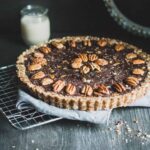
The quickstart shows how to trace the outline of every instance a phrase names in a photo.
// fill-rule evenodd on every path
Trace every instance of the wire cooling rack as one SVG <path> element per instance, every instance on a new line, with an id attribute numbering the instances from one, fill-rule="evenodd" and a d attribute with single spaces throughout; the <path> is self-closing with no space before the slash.
<path id="1" fill-rule="evenodd" d="M 48 115 L 38 112 L 34 109 L 32 108 L 24 109 L 20 110 L 16 109 L 17 95 L 18 87 L 16 73 L 15 69 L 16 71 L 15 65 L 8 65 L 10 66 L 1 67 L 0 70 L 0 110 L 2 113 L 8 120 L 11 124 L 13 126 L 18 129 L 23 130 L 31 128 L 45 124 L 56 121 L 61 119 L 61 118 Z"/>

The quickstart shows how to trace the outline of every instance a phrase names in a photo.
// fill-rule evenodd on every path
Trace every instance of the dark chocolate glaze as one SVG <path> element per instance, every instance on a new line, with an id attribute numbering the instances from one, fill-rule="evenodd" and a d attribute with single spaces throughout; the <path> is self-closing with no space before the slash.
<path id="1" fill-rule="evenodd" d="M 130 62 L 125 59 L 125 56 L 129 53 L 134 53 L 133 49 L 126 48 L 122 51 L 118 52 L 115 51 L 114 46 L 107 45 L 103 48 L 98 46 L 97 41 L 91 41 L 92 45 L 91 47 L 85 46 L 84 46 L 83 42 L 77 42 L 75 48 L 73 48 L 69 45 L 70 41 L 68 41 L 63 45 L 65 45 L 65 49 L 58 49 L 53 46 L 53 45 L 50 44 L 46 45 L 52 49 L 52 51 L 48 54 L 44 54 L 44 57 L 47 59 L 48 65 L 44 66 L 41 70 L 46 74 L 46 77 L 50 77 L 50 74 L 55 75 L 54 82 L 60 79 L 66 81 L 66 84 L 71 83 L 76 86 L 76 93 L 73 95 L 82 95 L 81 90 L 85 84 L 89 84 L 90 85 L 95 89 L 99 84 L 103 84 L 109 87 L 110 93 L 116 92 L 115 91 L 112 85 L 117 82 L 118 83 L 122 83 L 126 86 L 128 87 L 126 91 L 121 94 L 128 92 L 134 88 L 131 87 L 126 85 L 125 80 L 128 76 L 134 76 L 140 78 L 141 78 L 141 80 L 139 84 L 144 80 L 147 74 L 148 70 L 146 64 L 136 65 L 134 65 Z M 77 58 L 80 53 L 95 54 L 99 57 L 97 58 L 102 58 L 108 61 L 108 65 L 101 67 L 101 71 L 100 72 L 96 71 L 90 71 L 89 73 L 85 74 L 81 74 L 79 69 L 73 69 L 71 66 L 72 61 L 76 58 Z M 32 83 L 36 85 L 41 85 L 41 80 L 33 80 L 32 81 L 31 76 L 40 70 L 31 72 L 27 70 L 26 73 L 29 78 L 30 78 Z M 144 70 L 145 71 L 143 76 L 137 75 L 132 75 L 132 70 L 136 68 L 140 68 Z M 25 62 L 25 66 L 27 67 L 31 64 L 33 56 L 33 53 L 27 56 L 28 59 Z M 49 86 L 44 86 L 45 90 L 48 91 L 52 91 L 52 85 L 47 85 Z M 82 81 L 85 80 L 83 79 L 90 80 L 90 83 L 86 83 Z M 66 95 L 65 90 L 63 90 L 59 93 Z M 139 55 L 136 59 L 142 59 Z M 36 49 L 35 51 L 40 51 L 40 49 Z M 88 61 L 87 63 L 83 63 L 88 66 Z"/>

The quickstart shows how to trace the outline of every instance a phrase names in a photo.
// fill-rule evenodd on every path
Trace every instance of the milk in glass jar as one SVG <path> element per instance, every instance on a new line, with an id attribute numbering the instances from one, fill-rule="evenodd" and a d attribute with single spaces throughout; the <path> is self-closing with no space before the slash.
<path id="1" fill-rule="evenodd" d="M 47 15 L 48 11 L 48 9 L 40 6 L 34 5 L 28 5 L 22 9 L 21 12 L 21 31 L 22 37 L 25 43 L 29 45 L 39 44 L 40 43 L 44 42 L 48 40 L 50 36 L 50 21 Z"/>

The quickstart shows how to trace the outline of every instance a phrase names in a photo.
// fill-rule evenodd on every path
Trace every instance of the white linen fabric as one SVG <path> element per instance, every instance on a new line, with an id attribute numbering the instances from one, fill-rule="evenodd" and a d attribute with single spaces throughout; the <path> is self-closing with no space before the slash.
<path id="1" fill-rule="evenodd" d="M 40 100 L 33 97 L 25 92 L 21 90 L 19 90 L 18 93 L 18 101 L 16 105 L 16 106 L 18 109 L 22 109 L 32 107 L 34 107 L 37 111 L 54 116 L 60 117 L 73 120 L 77 120 L 89 122 L 97 124 L 108 124 L 109 120 L 112 110 L 101 110 L 90 112 L 83 111 L 77 110 L 70 110 L 56 107 L 48 104 Z M 150 107 L 150 91 L 146 96 L 138 100 L 133 104 L 132 104 L 128 107 Z"/>

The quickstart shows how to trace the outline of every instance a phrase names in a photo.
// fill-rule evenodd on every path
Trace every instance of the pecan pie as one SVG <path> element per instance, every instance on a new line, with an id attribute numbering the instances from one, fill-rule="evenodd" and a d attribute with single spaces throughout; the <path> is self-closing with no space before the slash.
<path id="1" fill-rule="evenodd" d="M 42 100 L 52 105 L 62 108 L 84 110 L 89 111 L 101 109 L 108 109 L 127 106 L 139 98 L 145 95 L 150 86 L 150 56 L 134 46 L 118 40 L 106 38 L 102 38 L 86 36 L 87 37 L 82 36 L 80 37 L 66 37 L 59 39 L 54 39 L 44 44 L 32 47 L 24 52 L 18 57 L 17 64 L 17 73 L 20 80 L 30 91 Z"/>

